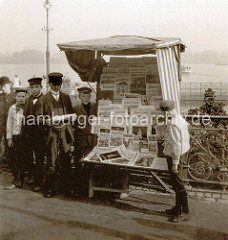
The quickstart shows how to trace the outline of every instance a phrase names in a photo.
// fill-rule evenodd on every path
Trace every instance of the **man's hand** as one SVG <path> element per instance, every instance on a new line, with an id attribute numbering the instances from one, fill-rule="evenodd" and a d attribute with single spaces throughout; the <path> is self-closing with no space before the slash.
<path id="1" fill-rule="evenodd" d="M 178 173 L 178 164 L 173 164 L 172 170 L 174 173 Z"/>
<path id="2" fill-rule="evenodd" d="M 8 147 L 10 147 L 10 149 L 13 145 L 13 142 L 11 137 L 9 140 L 8 138 Z"/>

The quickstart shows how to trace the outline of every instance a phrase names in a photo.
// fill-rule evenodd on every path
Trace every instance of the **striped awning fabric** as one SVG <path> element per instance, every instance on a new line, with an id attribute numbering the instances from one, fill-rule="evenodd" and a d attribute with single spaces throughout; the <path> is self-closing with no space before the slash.
<path id="1" fill-rule="evenodd" d="M 159 72 L 160 82 L 162 90 L 163 99 L 166 100 L 171 100 L 175 101 L 177 112 L 180 113 L 180 88 L 179 84 L 180 68 L 180 56 L 178 48 L 178 46 L 173 46 L 173 47 L 162 49 L 157 50 L 157 59 Z"/>

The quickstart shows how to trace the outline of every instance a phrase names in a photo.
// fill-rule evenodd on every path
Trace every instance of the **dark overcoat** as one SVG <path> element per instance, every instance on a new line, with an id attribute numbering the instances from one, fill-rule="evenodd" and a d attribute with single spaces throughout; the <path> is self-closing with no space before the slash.
<path id="1" fill-rule="evenodd" d="M 88 150 L 92 149 L 96 144 L 96 136 L 95 134 L 91 134 L 91 126 L 88 122 L 89 117 L 82 103 L 81 105 L 77 105 L 74 107 L 74 111 L 77 115 L 77 120 L 74 126 L 75 146 L 75 150 L 76 154 L 79 158 L 86 154 Z M 90 107 L 89 110 L 90 116 L 97 116 L 97 104 L 93 103 L 90 103 Z M 84 124 L 85 122 L 85 127 L 84 128 Z"/>
<path id="2" fill-rule="evenodd" d="M 53 97 L 51 93 L 52 92 L 48 92 L 38 100 L 37 105 L 36 112 L 36 116 L 42 116 L 46 118 L 48 117 L 52 118 L 53 116 L 53 107 L 52 105 Z M 70 97 L 69 95 L 64 93 L 60 91 L 60 97 L 61 103 L 62 101 L 64 115 L 66 114 L 70 114 L 74 113 Z M 66 138 L 68 144 L 74 140 L 74 136 L 72 128 L 72 126 L 68 124 L 67 126 L 66 124 Z M 44 128 L 46 143 L 47 144 L 49 143 L 50 131 L 50 127 L 46 126 L 44 126 Z M 41 121 L 38 123 L 41 125 L 44 123 Z"/>

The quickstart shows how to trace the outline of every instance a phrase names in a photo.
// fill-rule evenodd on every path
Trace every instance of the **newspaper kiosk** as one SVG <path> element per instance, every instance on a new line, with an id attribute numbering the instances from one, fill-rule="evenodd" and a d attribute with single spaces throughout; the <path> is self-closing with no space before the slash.
<path id="1" fill-rule="evenodd" d="M 82 81 L 97 82 L 98 117 L 93 122 L 93 132 L 98 135 L 98 139 L 97 146 L 84 158 L 80 161 L 91 166 L 89 194 L 92 198 L 94 191 L 128 192 L 128 178 L 129 172 L 136 169 L 148 171 L 152 176 L 167 192 L 171 191 L 167 185 L 156 175 L 154 171 L 167 169 L 166 160 L 163 154 L 163 145 L 164 127 L 160 126 L 158 117 L 160 113 L 158 109 L 159 102 L 163 99 L 175 101 L 177 111 L 180 112 L 180 90 L 179 86 L 181 65 L 180 53 L 185 51 L 185 46 L 181 40 L 177 38 L 151 38 L 139 36 L 114 36 L 107 38 L 82 41 L 58 44 L 59 49 L 65 52 L 69 64 L 75 72 L 77 72 Z M 104 168 L 106 172 L 113 168 L 120 179 L 120 183 L 119 187 L 110 187 L 110 183 L 103 186 L 97 185 L 94 179 L 96 178 L 96 166 Z M 109 62 L 105 61 L 106 56 L 111 56 Z"/>

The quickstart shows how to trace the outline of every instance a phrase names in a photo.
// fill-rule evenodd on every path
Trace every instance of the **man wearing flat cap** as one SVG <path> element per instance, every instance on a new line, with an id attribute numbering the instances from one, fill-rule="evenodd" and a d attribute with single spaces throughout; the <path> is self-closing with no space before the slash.
<path id="1" fill-rule="evenodd" d="M 57 181 L 59 181 L 62 188 L 62 192 L 66 194 L 69 193 L 70 187 L 70 170 L 71 166 L 70 159 L 70 145 L 74 138 L 73 133 L 72 126 L 68 124 L 61 124 L 57 125 L 50 121 L 54 116 L 59 116 L 73 113 L 73 109 L 70 97 L 66 94 L 60 91 L 63 75 L 57 72 L 53 72 L 48 75 L 50 91 L 43 96 L 37 103 L 36 115 L 43 121 L 46 117 L 45 126 L 45 137 L 47 160 L 47 168 L 45 171 L 45 179 L 43 193 L 44 197 L 51 197 L 55 193 Z M 58 175 L 61 178 L 57 178 Z"/>
<path id="2" fill-rule="evenodd" d="M 82 87 L 77 89 L 81 103 L 81 104 L 74 106 L 74 110 L 77 115 L 78 119 L 77 123 L 75 126 L 75 148 L 76 156 L 77 160 L 79 160 L 84 156 L 91 150 L 92 150 L 96 143 L 96 139 L 94 134 L 91 134 L 91 127 L 89 119 L 90 116 L 97 116 L 97 105 L 96 103 L 92 103 L 90 102 L 91 98 L 91 94 L 92 90 L 90 88 L 86 87 Z"/>
<path id="3" fill-rule="evenodd" d="M 92 103 L 90 102 L 91 98 L 91 94 L 92 90 L 90 88 L 86 87 L 81 87 L 77 89 L 81 103 L 81 104 L 74 106 L 74 110 L 77 115 L 77 120 L 74 126 L 75 130 L 74 132 L 75 134 L 75 140 L 74 144 L 75 148 L 75 157 L 76 165 L 78 165 L 80 170 L 80 165 L 79 161 L 82 157 L 86 155 L 93 149 L 96 144 L 96 135 L 91 133 L 91 127 L 90 123 L 93 116 L 97 116 L 97 105 L 96 103 Z M 83 191 L 83 194 L 86 194 L 87 190 L 87 186 L 86 181 L 87 181 L 84 169 L 82 167 L 81 170 L 78 175 L 82 178 L 78 181 L 81 182 L 80 186 L 82 189 L 78 191 Z"/>
<path id="4" fill-rule="evenodd" d="M 14 179 L 11 185 L 5 187 L 5 189 L 9 190 L 15 188 L 15 186 L 19 187 L 22 185 L 19 181 L 19 172 L 21 169 L 21 153 L 20 149 L 21 141 L 20 137 L 21 131 L 21 127 L 23 119 L 23 113 L 26 97 L 27 99 L 27 90 L 22 88 L 17 88 L 15 91 L 15 95 L 16 103 L 12 105 L 9 109 L 7 120 L 7 135 L 6 135 L 8 146 L 10 150 L 9 157 L 9 165 L 12 171 Z"/>
<path id="5" fill-rule="evenodd" d="M 183 161 L 186 154 L 190 148 L 188 127 L 188 123 L 185 120 L 181 115 L 177 113 L 175 106 L 175 102 L 170 100 L 164 100 L 160 102 L 160 109 L 166 113 L 166 117 L 168 118 L 168 122 L 166 128 L 165 135 L 164 150 L 163 152 L 166 157 L 169 172 L 170 176 L 171 184 L 176 194 L 176 202 L 175 206 L 171 209 L 167 209 L 165 212 L 171 216 L 171 220 L 175 222 L 185 221 L 190 219 L 189 212 L 188 199 L 187 194 L 184 183 L 179 175 L 178 169 L 180 161 Z"/>
<path id="6" fill-rule="evenodd" d="M 43 138 L 41 135 L 42 132 L 40 126 L 37 125 L 35 121 L 36 114 L 37 102 L 43 95 L 42 91 L 42 78 L 38 77 L 34 77 L 28 80 L 29 85 L 29 89 L 31 94 L 27 99 L 25 103 L 24 114 L 25 120 L 22 126 L 22 130 L 21 137 L 23 144 L 22 144 L 24 156 L 23 161 L 23 169 L 21 172 L 22 183 L 24 178 L 23 174 L 28 171 L 28 177 L 27 184 L 32 185 L 34 191 L 40 191 L 42 184 L 42 177 L 44 157 L 44 145 Z M 35 166 L 33 165 L 35 161 Z"/>
<path id="7" fill-rule="evenodd" d="M 3 147 L 6 149 L 7 149 L 6 138 L 6 124 L 8 113 L 9 108 L 15 103 L 15 95 L 11 90 L 11 82 L 8 77 L 4 76 L 0 78 L 0 152 L 1 158 L 7 158 L 7 151 L 5 151 L 1 148 Z"/>

